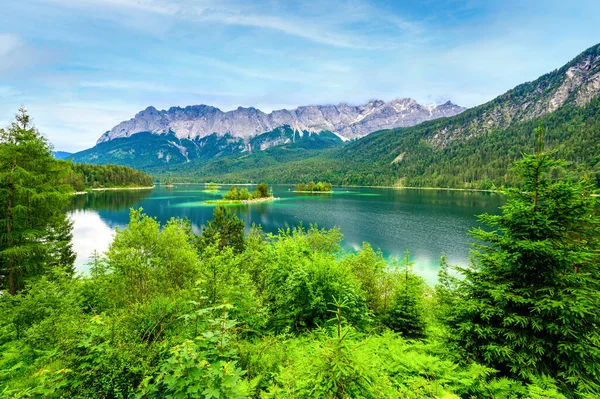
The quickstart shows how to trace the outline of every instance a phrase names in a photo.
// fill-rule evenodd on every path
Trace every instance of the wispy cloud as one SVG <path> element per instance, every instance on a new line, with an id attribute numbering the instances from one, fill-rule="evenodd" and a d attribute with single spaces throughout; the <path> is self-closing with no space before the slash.
<path id="1" fill-rule="evenodd" d="M 83 1 L 79 0 L 42 0 L 43 2 L 52 3 L 58 5 L 82 8 L 97 6 L 106 7 L 112 9 L 126 9 L 156 13 L 167 15 L 174 15 L 178 10 L 176 3 L 167 1 L 147 0 L 87 0 Z"/>
<path id="2" fill-rule="evenodd" d="M 363 49 L 380 48 L 385 45 L 351 29 L 351 24 L 368 24 L 379 27 L 383 24 L 396 29 L 398 34 L 414 34 L 423 32 L 418 24 L 400 16 L 391 15 L 365 3 L 355 1 L 350 3 L 353 10 L 359 9 L 359 12 L 350 12 L 350 7 L 341 7 L 325 10 L 320 15 L 309 18 L 299 16 L 294 12 L 277 6 L 277 13 L 268 8 L 252 7 L 252 3 L 224 1 L 216 2 L 207 1 L 141 0 L 89 0 L 85 2 L 78 0 L 44 0 L 58 5 L 78 8 L 101 7 L 110 12 L 120 11 L 125 12 L 143 12 L 157 14 L 165 18 L 179 19 L 198 24 L 208 23 L 260 29 L 284 34 L 319 44 L 348 49 Z M 313 1 L 311 5 L 318 10 L 325 3 Z M 120 20 L 127 25 L 130 21 Z"/>
<path id="3" fill-rule="evenodd" d="M 212 22 L 224 24 L 267 29 L 309 40 L 316 43 L 346 48 L 362 48 L 368 46 L 350 36 L 341 34 L 315 27 L 310 21 L 302 21 L 291 16 L 282 17 L 269 15 L 256 15 L 232 11 L 209 9 L 205 9 L 198 13 L 189 13 L 188 15 L 200 22 Z"/>
<path id="4" fill-rule="evenodd" d="M 83 88 L 102 89 L 118 91 L 127 90 L 134 90 L 140 92 L 169 93 L 185 93 L 203 96 L 228 97 L 238 97 L 242 94 L 239 92 L 233 92 L 210 90 L 205 90 L 189 86 L 187 87 L 182 87 L 146 81 L 114 80 L 103 80 L 99 81 L 82 81 L 79 85 Z"/>

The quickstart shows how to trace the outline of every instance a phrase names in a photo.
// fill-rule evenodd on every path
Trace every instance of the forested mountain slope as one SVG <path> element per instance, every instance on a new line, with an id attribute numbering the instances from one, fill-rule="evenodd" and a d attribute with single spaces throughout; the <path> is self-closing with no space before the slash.
<path id="1" fill-rule="evenodd" d="M 117 164 L 130 166 L 136 168 L 154 168 L 176 170 L 184 170 L 202 165 L 212 160 L 231 155 L 242 156 L 260 152 L 270 148 L 284 145 L 288 148 L 308 150 L 323 149 L 341 145 L 342 141 L 339 137 L 328 131 L 313 133 L 306 131 L 297 131 L 286 125 L 254 137 L 246 141 L 239 137 L 235 137 L 229 134 L 219 135 L 215 133 L 199 138 L 189 139 L 179 138 L 172 132 L 165 134 L 157 134 L 149 132 L 137 133 L 129 137 L 112 139 L 98 144 L 93 148 L 76 153 L 71 156 L 75 162 L 98 164 Z"/>
<path id="2" fill-rule="evenodd" d="M 238 168 L 219 170 L 210 164 L 202 168 L 187 172 L 188 177 L 201 180 L 244 181 L 261 178 L 270 182 L 296 182 L 300 180 L 325 180 L 338 184 L 452 187 L 463 188 L 485 188 L 514 185 L 514 180 L 509 171 L 509 164 L 520 156 L 522 152 L 532 152 L 536 139 L 533 130 L 540 123 L 547 129 L 546 140 L 550 148 L 556 149 L 560 156 L 572 162 L 571 168 L 578 174 L 588 171 L 600 182 L 600 103 L 600 44 L 582 53 L 566 65 L 533 81 L 520 85 L 486 104 L 468 110 L 456 116 L 429 121 L 413 127 L 380 131 L 340 148 L 328 151 L 306 160 L 286 162 L 275 167 L 249 168 L 250 160 L 237 160 Z"/>

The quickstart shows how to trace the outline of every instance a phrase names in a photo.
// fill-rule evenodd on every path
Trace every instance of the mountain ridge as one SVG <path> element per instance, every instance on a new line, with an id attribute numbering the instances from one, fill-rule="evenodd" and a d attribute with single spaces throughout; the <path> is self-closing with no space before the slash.
<path id="1" fill-rule="evenodd" d="M 182 107 L 172 107 L 167 110 L 158 110 L 152 105 L 139 112 L 131 119 L 120 123 L 105 133 L 98 139 L 97 144 L 119 138 L 128 137 L 141 132 L 148 132 L 158 134 L 172 132 L 180 139 L 188 139 L 201 138 L 214 133 L 221 135 L 228 133 L 234 137 L 239 137 L 245 140 L 286 125 L 295 130 L 316 133 L 323 131 L 331 131 L 343 140 L 349 140 L 363 137 L 371 132 L 387 128 L 415 125 L 426 120 L 459 114 L 467 109 L 450 102 L 432 106 L 421 105 L 413 99 L 404 98 L 390 101 L 373 100 L 364 105 L 354 106 L 343 103 L 336 105 L 315 105 L 301 106 L 291 110 L 283 109 L 266 113 L 254 107 L 239 107 L 234 110 L 224 112 L 218 108 L 205 104 Z"/>

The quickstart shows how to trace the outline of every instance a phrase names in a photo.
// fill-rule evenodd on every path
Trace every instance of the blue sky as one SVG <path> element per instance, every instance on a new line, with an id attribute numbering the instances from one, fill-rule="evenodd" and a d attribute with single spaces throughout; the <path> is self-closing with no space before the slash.
<path id="1" fill-rule="evenodd" d="M 469 108 L 489 100 L 511 88 L 563 65 L 582 51 L 600 41 L 600 1 L 513 0 L 463 1 L 454 0 L 398 1 L 293 1 L 115 0 L 2 0 L 0 7 L 0 126 L 6 126 L 20 105 L 26 105 L 38 127 L 59 150 L 76 151 L 91 147 L 102 133 L 149 105 L 161 108 L 205 103 L 227 110 L 250 105 L 266 111 L 303 105 L 345 102 L 358 105 L 369 100 L 411 97 L 426 104 L 449 100 Z"/>

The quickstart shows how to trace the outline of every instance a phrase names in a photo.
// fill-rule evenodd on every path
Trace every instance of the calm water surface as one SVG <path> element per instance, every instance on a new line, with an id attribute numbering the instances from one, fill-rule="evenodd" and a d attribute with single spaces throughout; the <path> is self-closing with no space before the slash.
<path id="1" fill-rule="evenodd" d="M 321 227 L 330 228 L 338 225 L 344 235 L 343 247 L 349 250 L 357 250 L 366 241 L 389 257 L 401 257 L 407 247 L 416 265 L 414 269 L 430 283 L 435 282 L 440 254 L 444 251 L 451 263 L 461 265 L 468 263 L 471 240 L 465 232 L 478 224 L 475 215 L 486 212 L 497 213 L 504 200 L 503 195 L 491 193 L 436 190 L 369 188 L 335 188 L 333 194 L 308 194 L 292 193 L 292 186 L 276 185 L 273 190 L 279 201 L 232 207 L 246 224 L 247 229 L 253 223 L 262 225 L 265 232 L 276 232 L 280 228 L 294 227 L 300 224 L 316 223 Z M 143 207 L 145 213 L 155 217 L 162 223 L 173 217 L 188 218 L 198 234 L 202 225 L 212 218 L 213 205 L 203 204 L 207 199 L 219 199 L 229 186 L 223 186 L 222 191 L 214 194 L 203 192 L 204 185 L 180 185 L 172 188 L 158 187 L 153 190 L 98 192 L 75 197 L 72 206 L 71 217 L 74 222 L 74 249 L 77 254 L 76 267 L 83 272 L 87 271 L 89 258 L 94 250 L 105 251 L 110 243 L 116 227 L 124 227 L 128 221 L 130 207 Z"/>

